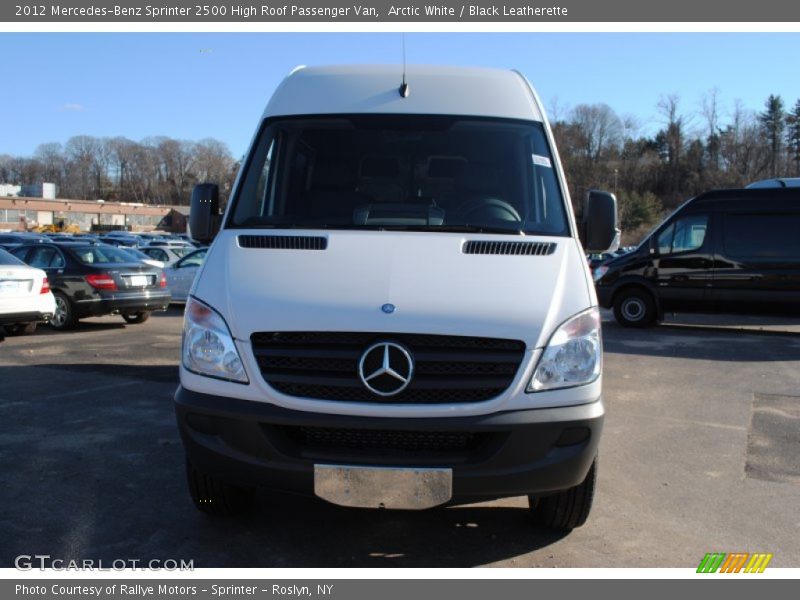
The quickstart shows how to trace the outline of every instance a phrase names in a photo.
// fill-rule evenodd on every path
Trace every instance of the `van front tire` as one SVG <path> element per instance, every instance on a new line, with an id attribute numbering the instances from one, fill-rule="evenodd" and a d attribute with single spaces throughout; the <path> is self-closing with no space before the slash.
<path id="1" fill-rule="evenodd" d="M 216 477 L 204 473 L 193 466 L 187 456 L 186 463 L 186 472 L 188 485 L 191 497 L 196 508 L 203 513 L 215 516 L 232 516 L 245 513 L 252 509 L 255 494 L 255 488 L 248 488 L 232 485 Z"/>
<path id="2" fill-rule="evenodd" d="M 589 471 L 583 482 L 577 486 L 552 495 L 543 497 L 529 496 L 529 506 L 537 523 L 545 528 L 557 531 L 568 531 L 581 526 L 586 522 L 592 507 L 596 484 L 597 458 L 595 458 Z"/>
<path id="3" fill-rule="evenodd" d="M 613 307 L 615 318 L 620 325 L 627 327 L 644 327 L 652 325 L 656 320 L 656 309 L 655 302 L 651 294 L 645 289 L 632 288 L 623 291 L 616 297 Z"/>

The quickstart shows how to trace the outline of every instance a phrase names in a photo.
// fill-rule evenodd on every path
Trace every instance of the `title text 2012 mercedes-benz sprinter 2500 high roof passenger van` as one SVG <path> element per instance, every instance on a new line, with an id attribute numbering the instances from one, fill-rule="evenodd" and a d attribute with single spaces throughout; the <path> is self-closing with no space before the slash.
<path id="1" fill-rule="evenodd" d="M 561 530 L 582 525 L 590 510 L 596 475 L 595 464 L 604 411 L 601 395 L 602 350 L 597 302 L 550 129 L 534 91 L 520 73 L 485 69 L 410 67 L 404 76 L 400 67 L 298 68 L 283 81 L 270 100 L 221 220 L 216 185 L 198 185 L 193 195 L 189 227 L 195 239 L 213 242 L 186 305 L 180 385 L 175 397 L 178 423 L 186 450 L 189 487 L 196 506 L 207 513 L 228 514 L 250 507 L 255 486 L 311 494 L 344 506 L 419 509 L 450 503 L 526 495 L 541 524 Z M 583 226 L 587 249 L 604 252 L 614 241 L 617 203 L 609 193 L 589 194 Z"/>

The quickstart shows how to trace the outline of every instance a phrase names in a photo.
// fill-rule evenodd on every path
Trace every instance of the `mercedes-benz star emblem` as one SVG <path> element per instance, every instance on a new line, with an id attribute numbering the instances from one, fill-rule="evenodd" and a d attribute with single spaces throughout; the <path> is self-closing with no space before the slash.
<path id="1" fill-rule="evenodd" d="M 408 386 L 412 378 L 414 367 L 413 359 L 407 350 L 401 345 L 391 342 L 379 342 L 369 347 L 363 354 L 359 363 L 359 376 L 363 384 L 372 392 L 377 395 L 385 397 L 397 395 Z"/>
<path id="2" fill-rule="evenodd" d="M 396 309 L 395 305 L 394 305 L 390 303 L 387 303 L 382 305 L 381 309 L 384 313 L 388 314 L 392 314 L 395 310 Z"/>

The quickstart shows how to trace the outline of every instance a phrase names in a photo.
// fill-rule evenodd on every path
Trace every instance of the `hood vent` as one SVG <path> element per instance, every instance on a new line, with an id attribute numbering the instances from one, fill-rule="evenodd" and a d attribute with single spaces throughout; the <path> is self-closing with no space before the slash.
<path id="1" fill-rule="evenodd" d="M 289 236 L 267 235 L 238 235 L 238 245 L 243 248 L 268 249 L 297 250 L 325 250 L 327 247 L 327 238 L 318 236 Z"/>
<path id="2" fill-rule="evenodd" d="M 498 255 L 533 256 L 551 255 L 555 250 L 557 244 L 548 242 L 518 241 L 468 241 L 463 244 L 462 251 L 465 254 Z"/>

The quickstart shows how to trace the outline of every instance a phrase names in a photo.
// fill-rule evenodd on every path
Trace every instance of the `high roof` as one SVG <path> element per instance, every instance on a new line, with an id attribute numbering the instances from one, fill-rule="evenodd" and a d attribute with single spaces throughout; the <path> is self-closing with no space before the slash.
<path id="1" fill-rule="evenodd" d="M 402 81 L 402 65 L 369 65 L 361 66 L 301 67 L 296 69 L 279 85 L 268 104 L 263 117 L 284 115 L 347 114 L 373 113 L 378 114 L 442 114 L 480 116 L 541 121 L 543 117 L 533 90 L 522 76 L 515 71 L 477 68 L 410 65 L 406 67 L 406 80 L 409 90 L 408 96 L 403 98 L 399 91 Z"/>

